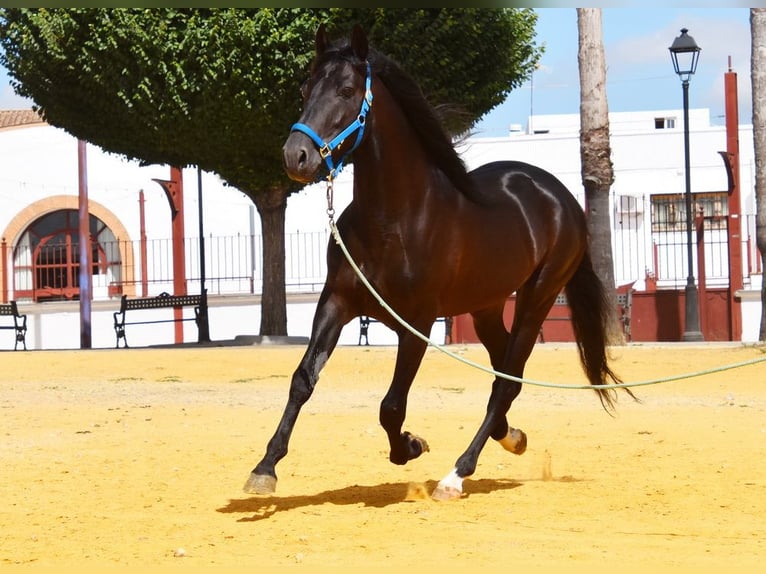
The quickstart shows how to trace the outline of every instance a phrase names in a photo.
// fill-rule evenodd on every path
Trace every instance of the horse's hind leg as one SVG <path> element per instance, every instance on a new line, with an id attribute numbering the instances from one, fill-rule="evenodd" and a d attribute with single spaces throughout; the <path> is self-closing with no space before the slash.
<path id="1" fill-rule="evenodd" d="M 502 371 L 507 352 L 511 345 L 511 335 L 506 329 L 503 318 L 505 300 L 497 306 L 473 313 L 474 327 L 480 341 L 488 350 L 493 369 Z M 506 450 L 514 454 L 520 455 L 524 453 L 526 449 L 527 438 L 525 433 L 519 429 L 511 427 L 504 420 L 491 435 Z"/>
<path id="2" fill-rule="evenodd" d="M 303 357 L 291 380 L 288 401 L 276 431 L 267 446 L 266 452 L 263 458 L 252 471 L 244 487 L 245 492 L 253 494 L 270 494 L 275 491 L 277 479 L 275 469 L 276 463 L 287 454 L 289 440 L 301 408 L 310 397 L 318 380 L 319 374 L 337 343 L 344 322 L 337 305 L 330 299 L 321 297 L 316 310 L 310 341 Z"/>
<path id="3" fill-rule="evenodd" d="M 492 366 L 496 370 L 501 368 L 509 341 L 510 334 L 505 327 L 503 319 L 503 315 L 505 300 L 497 305 L 477 312 L 472 313 L 475 331 L 479 340 L 485 347 L 489 353 Z"/>
<path id="4" fill-rule="evenodd" d="M 509 427 L 506 416 L 512 403 L 521 391 L 521 383 L 497 376 L 493 383 L 485 417 L 477 433 L 467 449 L 458 459 L 454 468 L 445 478 L 440 481 L 431 497 L 437 500 L 449 500 L 461 497 L 463 479 L 474 474 L 479 456 L 488 439 L 492 437 L 508 450 L 519 453 L 523 452 L 526 447 L 526 436 L 516 429 Z M 499 354 L 499 345 L 495 342 L 490 351 L 495 369 L 518 378 L 523 377 L 524 367 L 536 341 L 539 329 L 558 293 L 557 289 L 544 290 L 525 285 L 518 293 L 512 329 L 506 340 L 506 345 L 501 360 L 497 361 Z M 500 337 L 497 326 L 493 327 L 489 321 L 477 326 L 477 334 L 482 330 L 490 342 Z"/>

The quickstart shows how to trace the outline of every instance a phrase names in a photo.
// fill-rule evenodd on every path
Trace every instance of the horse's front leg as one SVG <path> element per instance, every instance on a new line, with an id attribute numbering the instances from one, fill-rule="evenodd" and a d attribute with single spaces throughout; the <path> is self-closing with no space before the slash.
<path id="1" fill-rule="evenodd" d="M 402 465 L 428 451 L 426 440 L 401 430 L 406 416 L 407 400 L 408 394 L 415 376 L 424 356 L 428 344 L 408 332 L 400 334 L 395 368 L 392 382 L 387 393 L 381 403 L 379 419 L 382 426 L 386 432 L 390 443 L 390 462 Z"/>
<path id="2" fill-rule="evenodd" d="M 253 494 L 271 494 L 275 491 L 277 479 L 274 466 L 288 453 L 288 443 L 301 408 L 305 404 L 312 394 L 322 369 L 336 345 L 343 325 L 345 321 L 338 309 L 338 305 L 321 297 L 315 315 L 311 337 L 306 351 L 291 380 L 288 401 L 276 431 L 267 446 L 266 453 L 263 458 L 252 471 L 244 487 L 245 492 Z"/>

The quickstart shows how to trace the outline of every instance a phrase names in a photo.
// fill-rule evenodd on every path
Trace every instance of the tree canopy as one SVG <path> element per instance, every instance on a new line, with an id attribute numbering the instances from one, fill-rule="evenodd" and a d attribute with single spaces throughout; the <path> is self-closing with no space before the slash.
<path id="1" fill-rule="evenodd" d="M 0 60 L 9 70 L 18 94 L 31 98 L 48 123 L 110 151 L 150 164 L 195 165 L 216 173 L 232 185 L 251 195 L 260 188 L 286 184 L 280 157 L 281 143 L 300 107 L 297 85 L 312 57 L 312 36 L 322 13 L 297 9 L 79 9 L 3 9 L 0 39 L 4 52 Z"/>
<path id="2" fill-rule="evenodd" d="M 451 104 L 465 111 L 463 119 L 448 125 L 455 132 L 465 130 L 502 101 L 508 92 L 528 78 L 542 52 L 534 43 L 535 12 L 528 9 L 441 8 L 423 9 L 341 8 L 178 9 L 174 8 L 0 8 L 0 62 L 8 69 L 17 94 L 31 98 L 47 122 L 110 152 L 149 164 L 194 165 L 214 173 L 253 199 L 261 216 L 264 239 L 264 260 L 269 277 L 264 276 L 262 335 L 286 334 L 284 283 L 284 212 L 288 195 L 298 188 L 282 171 L 281 147 L 301 109 L 299 90 L 314 54 L 314 33 L 323 21 L 334 36 L 346 35 L 357 21 L 365 27 L 374 47 L 394 58 L 418 80 L 433 105 Z"/>

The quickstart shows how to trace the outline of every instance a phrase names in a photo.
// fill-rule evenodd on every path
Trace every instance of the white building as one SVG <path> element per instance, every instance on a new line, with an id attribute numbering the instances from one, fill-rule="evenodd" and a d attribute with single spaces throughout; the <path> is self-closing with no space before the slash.
<path id="1" fill-rule="evenodd" d="M 5 300 L 15 299 L 29 318 L 28 348 L 78 348 L 80 328 L 79 302 L 66 299 L 73 285 L 41 275 L 40 242 L 63 238 L 78 208 L 78 141 L 64 132 L 40 122 L 29 112 L 0 111 L 0 231 L 7 256 L 5 271 L 0 266 L 0 287 Z M 639 291 L 649 277 L 658 287 L 682 287 L 686 274 L 682 246 L 662 242 L 679 234 L 668 227 L 685 187 L 682 111 L 664 110 L 610 114 L 612 156 L 615 172 L 613 226 L 616 283 L 633 283 Z M 155 295 L 172 289 L 169 241 L 171 235 L 170 208 L 162 188 L 154 179 L 170 179 L 168 166 L 141 166 L 87 145 L 87 184 L 92 230 L 99 238 L 104 264 L 93 275 L 92 347 L 114 347 L 115 341 L 112 315 L 119 305 L 119 292 Z M 213 340 L 232 339 L 239 335 L 257 335 L 260 323 L 260 223 L 251 201 L 241 192 L 225 185 L 216 175 L 202 173 L 202 193 L 207 285 L 210 296 L 210 333 Z M 325 274 L 324 254 L 328 236 L 324 185 L 317 183 L 288 198 L 287 231 L 288 334 L 308 337 L 316 298 Z M 584 193 L 580 179 L 579 115 L 530 117 L 531 134 L 514 129 L 505 138 L 469 138 L 459 146 L 469 168 L 494 160 L 513 159 L 535 164 L 554 173 L 582 201 Z M 727 150 L 725 126 L 711 125 L 708 109 L 690 110 L 691 187 L 706 215 L 725 215 L 727 175 L 720 152 Z M 762 275 L 754 239 L 754 175 L 752 126 L 739 128 L 745 290 L 758 292 Z M 192 168 L 183 172 L 187 272 L 190 293 L 199 292 L 199 213 L 197 171 Z M 128 337 L 132 347 L 173 342 L 172 324 L 129 328 Z M 742 340 L 757 341 L 760 299 L 743 296 Z M 712 249 L 705 262 L 709 284 L 727 280 L 725 257 Z M 339 212 L 350 199 L 353 166 L 348 167 L 335 184 L 335 207 Z M 393 335 L 380 325 L 370 326 L 370 339 L 377 343 L 394 343 Z M 353 321 L 344 331 L 340 344 L 357 344 L 359 326 Z M 140 242 L 143 231 L 149 246 L 146 277 L 142 277 Z M 0 349 L 12 347 L 12 334 L 0 330 Z M 197 340 L 193 321 L 185 323 L 185 340 Z M 40 290 L 43 282 L 54 285 L 48 296 Z M 722 232 L 713 225 L 706 239 Z M 139 200 L 143 189 L 143 226 Z M 442 338 L 437 323 L 432 337 Z"/>
<path id="2" fill-rule="evenodd" d="M 683 194 L 685 190 L 683 127 L 682 110 L 651 111 L 610 113 L 610 132 L 615 179 L 612 189 L 614 195 L 613 216 L 613 232 L 615 264 L 615 279 L 618 284 L 636 281 L 635 289 L 644 289 L 645 271 L 658 272 L 653 266 L 652 252 L 641 252 L 636 244 L 632 249 L 626 243 L 638 234 L 650 234 L 659 225 L 660 208 L 668 208 L 668 196 Z M 582 201 L 584 194 L 581 178 L 579 139 L 579 114 L 536 116 L 529 121 L 534 125 L 534 135 L 512 132 L 508 138 L 469 139 L 461 149 L 467 164 L 471 168 L 490 161 L 510 158 L 535 164 L 553 173 Z M 725 125 L 711 125 L 708 109 L 689 110 L 691 189 L 698 207 L 706 207 L 705 215 L 725 215 L 728 177 L 721 154 L 727 150 Z M 741 206 L 740 213 L 744 224 L 754 225 L 755 203 L 754 189 L 755 173 L 753 154 L 752 126 L 743 124 L 739 129 Z M 685 259 L 675 273 L 665 273 L 666 286 L 672 286 L 685 277 Z M 751 261 L 757 258 L 753 227 L 743 240 Z M 760 283 L 760 273 L 753 275 L 753 269 L 743 268 L 746 287 L 754 281 Z M 626 260 L 632 251 L 634 260 Z"/>

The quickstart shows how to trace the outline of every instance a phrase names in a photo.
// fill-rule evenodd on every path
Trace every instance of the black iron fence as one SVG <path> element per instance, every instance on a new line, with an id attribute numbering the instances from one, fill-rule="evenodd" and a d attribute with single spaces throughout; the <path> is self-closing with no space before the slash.
<path id="1" fill-rule="evenodd" d="M 687 242 L 687 228 L 682 195 L 615 196 L 612 226 L 614 271 L 617 284 L 629 283 L 639 279 L 649 279 L 656 282 L 658 288 L 680 289 L 684 287 L 688 273 Z M 692 242 L 695 255 L 693 259 L 693 271 L 695 278 L 699 279 L 699 259 L 702 263 L 706 283 L 711 286 L 727 286 L 730 273 L 729 248 L 729 227 L 731 220 L 726 207 L 726 195 L 718 193 L 695 194 L 693 210 Z M 760 258 L 755 241 L 755 215 L 745 215 L 741 221 L 742 277 L 762 273 Z"/>
<path id="2" fill-rule="evenodd" d="M 647 196 L 614 196 L 612 227 L 615 278 L 618 285 L 646 279 L 656 282 L 657 288 L 680 289 L 685 285 L 687 274 L 685 217 L 678 217 L 678 196 Z M 61 243 L 10 245 L 3 242 L 0 248 L 0 288 L 3 302 L 11 299 L 37 301 L 78 298 L 79 293 L 79 250 L 76 243 L 71 238 Z M 94 300 L 116 297 L 127 291 L 139 296 L 152 296 L 164 292 L 173 292 L 173 246 L 170 239 L 153 239 L 144 241 L 108 241 L 92 246 L 91 276 Z M 209 295 L 261 293 L 265 273 L 261 235 L 240 234 L 233 236 L 205 236 L 205 285 Z M 699 229 L 694 229 L 695 251 L 703 257 L 705 280 L 708 286 L 728 285 L 729 270 L 728 233 L 729 218 L 716 194 L 707 194 L 694 204 Z M 288 292 L 318 292 L 323 285 L 326 273 L 326 254 L 330 231 L 287 234 L 285 244 L 286 288 Z M 755 244 L 755 215 L 748 215 L 742 218 L 742 273 L 744 277 L 763 272 L 759 253 Z M 200 292 L 201 281 L 199 237 L 189 237 L 183 242 L 188 293 Z M 699 279 L 699 269 L 695 262 L 694 275 Z"/>

